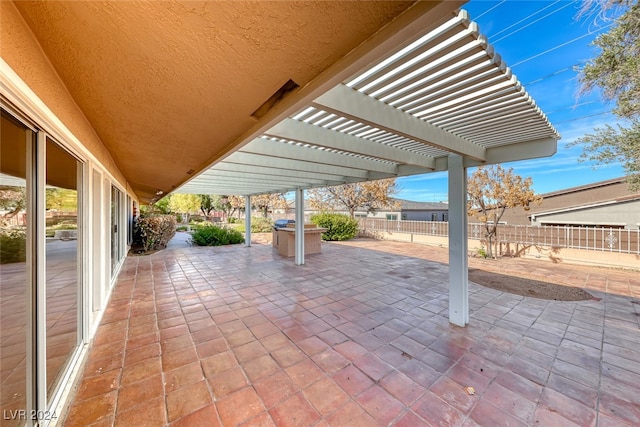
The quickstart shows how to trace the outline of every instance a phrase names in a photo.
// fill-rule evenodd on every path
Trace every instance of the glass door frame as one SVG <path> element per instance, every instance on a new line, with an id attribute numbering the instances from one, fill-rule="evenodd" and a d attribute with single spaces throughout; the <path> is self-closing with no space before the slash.
<path id="1" fill-rule="evenodd" d="M 65 145 L 2 102 L 0 106 L 2 110 L 22 124 L 27 130 L 26 153 L 26 279 L 25 284 L 26 292 L 26 359 L 25 366 L 26 390 L 24 413 L 12 414 L 24 421 L 26 426 L 45 426 L 52 422 L 59 421 L 63 414 L 54 412 L 73 384 L 71 378 L 76 371 L 89 338 L 89 326 L 88 297 L 86 288 L 88 269 L 83 268 L 82 260 L 89 255 L 86 250 L 87 233 L 83 233 L 86 191 L 88 191 L 87 162 L 79 157 Z M 77 182 L 77 219 L 78 231 L 76 262 L 77 288 L 77 335 L 76 344 L 69 354 L 69 360 L 62 372 L 62 377 L 49 394 L 47 388 L 47 363 L 46 282 L 47 278 L 46 271 L 46 151 L 47 139 L 56 144 L 76 160 L 78 169 Z"/>

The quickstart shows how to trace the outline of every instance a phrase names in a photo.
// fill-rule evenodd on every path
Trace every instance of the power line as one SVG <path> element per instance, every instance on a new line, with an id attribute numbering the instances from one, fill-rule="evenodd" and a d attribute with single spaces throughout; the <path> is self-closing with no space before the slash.
<path id="1" fill-rule="evenodd" d="M 565 123 L 581 120 L 587 118 L 603 115 L 611 113 L 611 109 L 606 111 L 592 114 L 579 117 L 566 120 L 558 122 L 553 122 L 554 126 Z"/>
<path id="2" fill-rule="evenodd" d="M 498 39 L 493 41 L 492 43 L 497 43 L 526 28 L 552 15 L 569 6 L 575 2 L 567 2 L 565 5 L 537 19 L 533 21 L 502 37 Z M 554 3 L 525 18 L 510 26 L 495 35 L 499 34 L 507 29 L 512 27 L 538 13 L 558 2 L 559 0 Z"/>
<path id="3" fill-rule="evenodd" d="M 536 79 L 524 84 L 524 86 L 529 87 L 532 85 L 539 83 L 547 79 L 555 76 L 560 74 L 574 69 L 575 65 L 571 65 L 573 66 L 566 67 Z"/>
<path id="4" fill-rule="evenodd" d="M 590 100 L 592 101 L 587 101 L 585 102 L 572 105 L 554 110 L 549 112 L 544 112 L 547 114 L 545 115 L 549 115 L 559 112 L 570 109 L 573 109 L 579 107 L 596 103 L 596 101 Z"/>
<path id="5" fill-rule="evenodd" d="M 495 37 L 504 32 L 519 24 L 540 13 L 546 9 L 553 6 L 554 5 L 561 1 L 562 0 L 556 0 L 556 1 L 546 6 L 545 7 L 534 12 L 514 23 L 504 28 L 491 36 L 491 37 Z"/>
<path id="6" fill-rule="evenodd" d="M 594 30 L 561 44 L 535 55 L 532 56 L 516 63 L 511 65 L 510 67 L 513 68 L 524 63 L 541 56 L 546 54 L 584 38 L 598 32 Z M 602 27 L 601 30 L 605 29 L 612 26 L 614 24 L 609 24 L 609 25 Z"/>
<path id="7" fill-rule="evenodd" d="M 502 0 L 501 2 L 495 5 L 484 12 L 476 17 L 475 19 L 478 19 L 496 8 L 502 4 L 506 2 L 506 0 Z"/>

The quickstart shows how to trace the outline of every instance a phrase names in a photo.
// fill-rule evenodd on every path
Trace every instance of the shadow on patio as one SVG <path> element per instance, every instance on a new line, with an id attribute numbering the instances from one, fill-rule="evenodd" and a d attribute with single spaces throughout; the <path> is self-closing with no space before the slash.
<path id="1" fill-rule="evenodd" d="M 276 425 L 281 426 L 329 425 L 338 426 L 502 425 L 579 426 L 639 425 L 640 421 L 640 306 L 628 296 L 595 292 L 602 301 L 558 302 L 516 296 L 470 284 L 471 323 L 464 329 L 448 323 L 448 266 L 422 256 L 438 249 L 420 245 L 357 241 L 344 244 L 324 244 L 322 253 L 307 257 L 305 266 L 295 266 L 292 259 L 281 258 L 270 245 L 168 249 L 150 256 L 127 258 L 88 357 L 84 373 L 66 419 L 65 426 L 149 425 L 194 426 Z M 626 272 L 636 280 L 639 273 Z M 474 387 L 474 396 L 464 389 Z M 547 262 L 542 268 L 555 268 Z"/>

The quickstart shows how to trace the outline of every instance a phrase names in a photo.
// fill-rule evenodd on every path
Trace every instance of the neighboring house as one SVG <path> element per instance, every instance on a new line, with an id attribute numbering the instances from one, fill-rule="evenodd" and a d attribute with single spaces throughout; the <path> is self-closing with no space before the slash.
<path id="1" fill-rule="evenodd" d="M 364 211 L 356 211 L 355 216 L 358 217 L 381 218 L 391 220 L 435 221 L 448 221 L 448 204 L 441 202 L 418 202 L 395 198 L 394 200 L 398 203 L 399 208 L 384 210 L 379 210 L 374 213 L 368 213 Z"/>
<path id="2" fill-rule="evenodd" d="M 375 218 L 391 220 L 439 221 L 448 221 L 448 204 L 441 202 L 418 202 L 394 198 L 397 207 L 376 210 L 374 213 L 368 212 L 364 209 L 356 210 L 354 214 L 355 218 Z M 310 209 L 306 203 L 305 211 L 311 214 L 318 212 Z M 338 212 L 348 214 L 347 210 L 335 210 Z"/>
<path id="3" fill-rule="evenodd" d="M 630 192 L 624 178 L 618 178 L 548 193 L 542 194 L 543 200 L 540 206 L 532 205 L 528 211 L 520 207 L 506 211 L 501 221 L 511 225 L 564 225 L 598 227 L 607 227 L 631 229 L 637 229 L 640 224 L 640 192 Z"/>

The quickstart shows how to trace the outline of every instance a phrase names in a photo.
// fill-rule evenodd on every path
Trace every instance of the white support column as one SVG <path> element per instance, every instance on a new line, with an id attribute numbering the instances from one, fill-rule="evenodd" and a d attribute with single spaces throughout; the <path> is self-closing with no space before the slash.
<path id="1" fill-rule="evenodd" d="M 295 265 L 303 265 L 305 261 L 304 260 L 304 189 L 296 189 L 295 194 Z"/>
<path id="2" fill-rule="evenodd" d="M 467 203 L 467 183 L 466 170 L 463 164 L 463 157 L 458 155 L 448 155 L 448 175 L 449 223 L 449 318 L 451 323 L 460 326 L 465 326 L 469 321 L 468 288 L 468 268 Z"/>
<path id="3" fill-rule="evenodd" d="M 245 196 L 245 247 L 250 247 L 251 245 L 251 196 Z"/>

